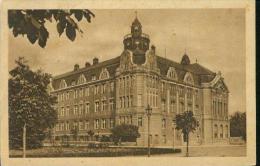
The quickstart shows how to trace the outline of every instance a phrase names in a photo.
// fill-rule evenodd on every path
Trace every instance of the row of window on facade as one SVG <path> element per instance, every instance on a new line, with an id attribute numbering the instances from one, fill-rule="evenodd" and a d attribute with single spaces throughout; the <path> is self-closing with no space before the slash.
<path id="1" fill-rule="evenodd" d="M 129 96 L 125 96 L 119 97 L 119 104 L 120 108 L 128 108 L 132 106 L 133 106 L 133 96 L 131 95 Z"/>
<path id="2" fill-rule="evenodd" d="M 196 101 L 198 98 L 198 90 L 193 90 L 192 88 L 180 86 L 172 84 L 168 84 L 168 85 L 167 87 L 165 82 L 162 82 L 162 92 L 167 91 L 165 90 L 170 90 L 170 94 L 176 95 L 178 91 L 179 97 L 184 97 L 186 94 L 186 96 L 188 99 L 192 99 L 193 98 L 193 94 Z"/>
<path id="3" fill-rule="evenodd" d="M 162 118 L 161 123 L 162 127 L 161 125 L 162 129 L 166 129 L 167 127 L 167 119 L 166 118 Z M 136 124 L 140 127 L 144 126 L 143 125 L 143 117 L 138 117 L 138 124 Z M 175 122 L 174 118 L 171 122 L 171 127 L 174 128 L 175 126 Z"/>
<path id="4" fill-rule="evenodd" d="M 217 100 L 213 99 L 213 107 L 212 105 L 213 109 L 213 114 L 214 116 L 227 117 L 228 115 L 228 110 L 227 106 L 228 107 L 226 102 L 224 101 Z"/>
<path id="5" fill-rule="evenodd" d="M 199 108 L 198 104 L 197 106 L 196 104 L 194 110 L 193 108 L 193 104 L 195 103 L 187 103 L 186 108 L 185 105 L 184 101 L 180 101 L 179 104 L 179 108 L 177 108 L 177 105 L 175 100 L 171 100 L 169 103 L 169 111 L 171 112 L 182 113 L 186 111 L 190 111 L 194 112 L 193 111 L 197 112 Z M 167 110 L 166 100 L 164 99 L 162 99 L 162 103 L 160 104 L 162 104 L 161 108 L 163 112 L 166 112 Z"/>
<path id="6" fill-rule="evenodd" d="M 158 85 L 161 85 L 159 83 L 159 79 L 155 76 L 147 76 L 146 79 L 146 86 L 150 88 L 158 88 Z"/>
<path id="7" fill-rule="evenodd" d="M 93 123 L 91 125 L 89 120 L 81 121 L 68 122 L 70 121 L 62 122 L 60 122 L 56 124 L 56 131 L 70 131 L 72 129 L 78 129 L 79 131 L 84 130 L 90 130 L 92 129 L 91 126 L 95 126 L 94 127 L 94 129 L 110 129 L 114 127 L 114 119 L 112 118 L 107 119 L 104 118 L 100 119 L 95 119 Z"/>
<path id="8" fill-rule="evenodd" d="M 110 110 L 110 111 L 114 110 L 114 99 L 109 99 L 109 103 L 108 102 L 107 104 L 107 100 L 102 100 L 101 102 L 99 101 L 95 101 L 94 106 L 94 112 L 96 112 Z M 88 102 L 83 103 L 85 104 L 81 103 L 83 104 L 74 105 L 73 108 L 73 115 L 82 115 L 91 113 L 90 107 L 90 103 Z M 68 116 L 72 115 L 70 113 L 72 109 L 71 105 L 66 107 L 62 107 L 59 109 L 58 110 L 58 116 Z M 101 109 L 100 106 L 100 102 L 101 104 Z M 108 108 L 108 103 L 109 105 L 109 107 Z"/>
<path id="9" fill-rule="evenodd" d="M 119 88 L 129 87 L 133 87 L 131 86 L 134 85 L 134 77 L 132 76 L 124 76 L 122 78 L 121 76 L 118 80 L 119 86 Z"/>
<path id="10" fill-rule="evenodd" d="M 214 138 L 228 138 L 229 136 L 229 132 L 228 125 L 225 125 L 225 128 L 222 124 L 220 125 L 215 124 L 214 127 Z"/>
<path id="11" fill-rule="evenodd" d="M 150 90 L 148 90 L 147 93 L 147 103 L 152 107 L 158 107 L 158 93 L 154 91 Z"/>
<path id="12" fill-rule="evenodd" d="M 109 84 L 103 84 L 95 85 L 83 88 L 75 89 L 76 90 L 71 90 L 64 92 L 58 93 L 57 96 L 58 102 L 63 101 L 69 100 L 73 97 L 75 99 L 83 97 L 88 97 L 92 92 L 96 95 L 99 94 L 103 94 L 109 92 L 113 92 L 114 90 L 114 82 L 110 82 Z"/>
<path id="13" fill-rule="evenodd" d="M 71 86 L 79 85 L 83 84 L 87 82 L 87 80 L 84 74 L 81 74 L 78 79 L 79 80 L 75 80 L 71 82 Z M 103 68 L 99 76 L 100 81 L 101 80 L 108 79 L 110 77 L 109 74 L 108 70 L 105 68 Z M 63 78 L 60 83 L 59 88 L 62 89 L 68 87 L 67 84 L 67 83 Z M 96 75 L 94 74 L 92 74 L 91 77 L 91 81 L 96 81 L 97 79 Z"/>

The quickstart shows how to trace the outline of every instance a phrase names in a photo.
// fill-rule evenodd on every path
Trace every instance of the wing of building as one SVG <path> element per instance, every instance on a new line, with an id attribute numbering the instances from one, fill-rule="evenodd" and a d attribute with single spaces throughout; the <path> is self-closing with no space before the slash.
<path id="1" fill-rule="evenodd" d="M 147 116 L 145 110 L 148 104 L 152 109 L 150 133 L 152 146 L 163 145 L 182 145 L 184 142 L 181 132 L 175 129 L 175 116 L 185 111 L 192 111 L 200 124 L 196 131 L 191 136 L 191 144 L 198 144 L 227 143 L 229 138 L 228 101 L 228 96 L 229 92 L 220 73 L 213 72 L 199 64 L 190 62 L 188 55 L 184 54 L 180 63 L 164 58 L 156 54 L 156 50 L 155 46 L 150 46 L 150 40 L 148 35 L 142 32 L 142 25 L 136 17 L 131 26 L 131 33 L 125 36 L 123 40 L 124 48 L 121 55 L 109 60 L 101 62 L 96 58 L 93 59 L 93 63 L 86 62 L 85 67 L 80 67 L 76 63 L 70 72 L 54 77 L 52 81 L 52 94 L 57 95 L 58 101 L 56 108 L 58 112 L 58 122 L 54 130 L 54 135 L 57 140 L 68 139 L 72 140 L 75 139 L 71 133 L 71 129 L 77 127 L 79 131 L 77 140 L 85 142 L 93 138 L 87 132 L 93 130 L 95 137 L 92 139 L 100 139 L 101 136 L 109 136 L 111 128 L 122 123 L 131 124 L 139 126 L 139 130 L 141 137 L 137 139 L 137 145 L 146 145 L 148 136 L 147 131 Z"/>

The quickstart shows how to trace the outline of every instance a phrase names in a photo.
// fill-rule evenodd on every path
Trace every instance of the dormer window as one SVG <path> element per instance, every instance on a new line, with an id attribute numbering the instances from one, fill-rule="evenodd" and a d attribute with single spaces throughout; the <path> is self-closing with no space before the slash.
<path id="1" fill-rule="evenodd" d="M 66 88 L 67 86 L 66 82 L 63 78 L 63 80 L 61 80 L 60 84 L 59 88 L 60 86 L 60 89 Z"/>
<path id="2" fill-rule="evenodd" d="M 187 72 L 185 75 L 184 80 L 185 83 L 187 84 L 194 85 L 194 80 L 191 74 L 192 73 Z"/>
<path id="3" fill-rule="evenodd" d="M 168 69 L 167 76 L 169 78 L 177 81 L 178 79 L 177 73 L 174 67 L 171 67 Z"/>
<path id="4" fill-rule="evenodd" d="M 90 80 L 95 81 L 96 80 L 96 76 L 94 75 L 92 75 L 92 79 Z"/>
<path id="5" fill-rule="evenodd" d="M 81 74 L 78 80 L 78 84 L 82 84 L 86 82 L 86 79 L 84 75 L 82 74 Z"/>
<path id="6" fill-rule="evenodd" d="M 103 68 L 100 74 L 99 79 L 101 80 L 110 78 L 109 77 L 109 73 L 107 69 L 105 68 Z"/>

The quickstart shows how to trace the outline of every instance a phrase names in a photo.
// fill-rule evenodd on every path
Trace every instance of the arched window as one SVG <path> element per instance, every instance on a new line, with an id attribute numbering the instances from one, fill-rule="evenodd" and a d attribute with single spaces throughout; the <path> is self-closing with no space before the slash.
<path id="1" fill-rule="evenodd" d="M 84 75 L 82 74 L 81 74 L 78 80 L 78 84 L 82 84 L 86 82 L 86 79 Z"/>
<path id="2" fill-rule="evenodd" d="M 220 138 L 223 138 L 223 125 L 221 123 L 220 128 Z"/>
<path id="3" fill-rule="evenodd" d="M 214 126 L 214 138 L 218 138 L 218 127 L 216 123 Z"/>
<path id="4" fill-rule="evenodd" d="M 191 73 L 187 72 L 185 75 L 184 80 L 185 83 L 187 84 L 194 85 L 194 80 Z"/>
<path id="5" fill-rule="evenodd" d="M 61 80 L 60 84 L 59 88 L 60 86 L 60 89 L 66 88 L 67 86 L 67 84 L 65 80 L 63 80 L 65 79 Z"/>
<path id="6" fill-rule="evenodd" d="M 100 80 L 104 79 L 108 79 L 109 77 L 109 73 L 107 69 L 105 68 L 103 69 L 102 70 L 99 77 Z"/>
<path id="7" fill-rule="evenodd" d="M 167 77 L 169 78 L 177 81 L 178 79 L 177 73 L 174 67 L 170 67 L 167 72 Z"/>
<path id="8" fill-rule="evenodd" d="M 227 124 L 225 127 L 225 138 L 228 138 L 229 133 L 228 126 Z"/>

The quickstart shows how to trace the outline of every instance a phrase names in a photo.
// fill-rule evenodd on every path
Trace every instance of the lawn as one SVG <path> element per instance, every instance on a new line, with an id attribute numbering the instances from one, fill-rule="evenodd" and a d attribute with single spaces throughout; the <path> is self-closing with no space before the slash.
<path id="1" fill-rule="evenodd" d="M 28 157 L 34 158 L 37 157 L 106 157 L 127 156 L 132 156 L 143 155 L 147 154 L 147 148 L 139 148 L 135 147 L 131 148 L 127 147 L 116 147 L 98 148 L 78 147 L 43 147 L 43 148 L 27 150 L 26 155 Z M 151 154 L 165 154 L 176 153 L 180 153 L 181 151 L 180 149 L 160 148 L 151 148 Z M 10 157 L 22 157 L 22 150 L 10 150 Z"/>

